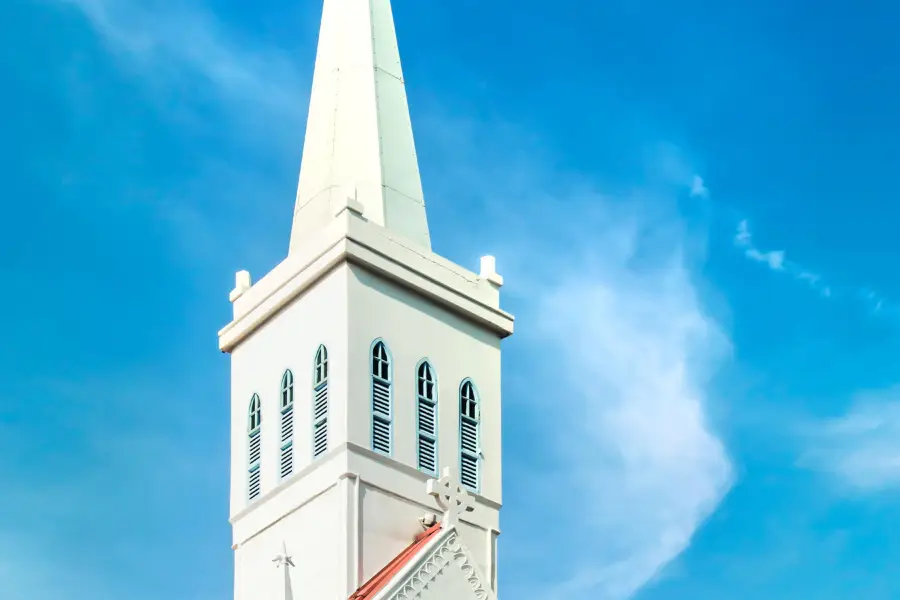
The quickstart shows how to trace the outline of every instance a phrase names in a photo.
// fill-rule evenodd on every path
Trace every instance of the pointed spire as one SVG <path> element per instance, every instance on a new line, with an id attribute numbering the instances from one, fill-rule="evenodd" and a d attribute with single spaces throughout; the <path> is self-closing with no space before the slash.
<path id="1" fill-rule="evenodd" d="M 324 4 L 290 244 L 291 251 L 303 244 L 350 203 L 361 208 L 364 217 L 402 236 L 421 247 L 431 249 L 424 201 L 391 7 L 390 0 L 324 0 Z"/>

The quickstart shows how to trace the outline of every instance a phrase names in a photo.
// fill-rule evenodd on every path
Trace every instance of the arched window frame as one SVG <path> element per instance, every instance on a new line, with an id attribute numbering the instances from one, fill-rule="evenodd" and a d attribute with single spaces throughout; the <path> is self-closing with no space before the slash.
<path id="1" fill-rule="evenodd" d="M 416 366 L 415 371 L 416 424 L 417 434 L 416 445 L 418 469 L 432 475 L 437 475 L 438 467 L 438 451 L 439 413 L 438 409 L 439 391 L 438 378 L 433 365 L 427 358 L 423 358 Z M 429 382 L 427 375 L 431 378 Z"/>
<path id="2" fill-rule="evenodd" d="M 477 387 L 469 377 L 460 382 L 459 393 L 459 466 L 460 480 L 463 485 L 474 492 L 479 492 L 481 483 L 481 422 L 480 405 L 481 399 Z M 471 390 L 471 396 L 466 395 L 466 390 Z"/>
<path id="3" fill-rule="evenodd" d="M 252 501 L 260 495 L 261 489 L 261 436 L 262 414 L 262 404 L 259 395 L 254 393 L 251 398 L 248 409 L 247 425 L 248 445 L 247 455 L 248 459 L 248 499 Z"/>
<path id="4" fill-rule="evenodd" d="M 286 369 L 281 379 L 280 404 L 281 434 L 280 457 L 280 478 L 286 478 L 292 474 L 294 461 L 294 449 L 293 445 L 295 416 L 294 409 L 294 377 L 291 369 Z"/>
<path id="5" fill-rule="evenodd" d="M 371 446 L 374 451 L 388 456 L 392 455 L 393 445 L 393 360 L 387 344 L 380 338 L 372 342 L 369 353 L 369 358 L 371 417 Z M 383 349 L 383 355 L 376 355 L 379 347 Z"/>
<path id="6" fill-rule="evenodd" d="M 327 348 L 323 343 L 317 349 L 313 359 L 312 390 L 312 400 L 311 404 L 313 429 L 312 436 L 312 453 L 314 460 L 328 451 L 328 414 L 329 410 L 328 397 L 329 363 Z"/>

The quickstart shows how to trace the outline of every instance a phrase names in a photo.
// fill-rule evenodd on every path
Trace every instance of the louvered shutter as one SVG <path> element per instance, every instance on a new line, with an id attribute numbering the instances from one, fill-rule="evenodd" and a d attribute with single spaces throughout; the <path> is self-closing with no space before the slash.
<path id="1" fill-rule="evenodd" d="M 260 466 L 261 450 L 261 438 L 260 431 L 258 430 L 250 437 L 249 450 L 249 456 L 250 466 L 249 471 L 248 494 L 251 500 L 256 498 L 260 493 L 261 489 L 260 484 L 261 470 Z"/>
<path id="2" fill-rule="evenodd" d="M 328 423 L 327 419 L 328 413 L 328 385 L 326 380 L 318 385 L 314 392 L 314 411 L 313 418 L 314 422 L 313 433 L 313 456 L 317 457 L 325 453 L 328 447 Z"/>
<path id="3" fill-rule="evenodd" d="M 478 399 L 477 393 L 474 386 L 470 381 L 466 381 L 461 387 L 460 392 L 460 480 L 463 485 L 475 491 L 479 490 L 480 478 L 480 456 L 479 441 L 480 429 Z"/>
<path id="4" fill-rule="evenodd" d="M 419 367 L 417 373 L 417 445 L 418 469 L 435 475 L 437 471 L 437 391 L 432 370 L 428 362 L 423 362 Z"/>
<path id="5" fill-rule="evenodd" d="M 372 348 L 372 447 L 375 451 L 390 455 L 392 447 L 392 394 L 391 367 L 386 345 L 382 342 L 378 342 Z"/>
<path id="6" fill-rule="evenodd" d="M 281 402 L 281 417 L 280 474 L 281 478 L 287 477 L 293 472 L 294 456 L 293 436 L 294 432 L 294 379 L 291 371 L 287 370 L 282 377 Z"/>
<path id="7" fill-rule="evenodd" d="M 281 451 L 281 478 L 286 477 L 292 473 L 294 453 L 293 440 L 294 414 L 294 405 L 292 401 L 289 405 L 282 409 Z"/>
<path id="8" fill-rule="evenodd" d="M 313 459 L 322 455 L 328 450 L 328 356 L 326 347 L 322 344 L 317 350 L 314 362 L 313 409 L 312 419 L 313 425 Z"/>
<path id="9" fill-rule="evenodd" d="M 248 498 L 252 500 L 259 496 L 261 489 L 261 402 L 258 395 L 255 393 L 251 399 L 248 418 Z"/>
<path id="10" fill-rule="evenodd" d="M 373 449 L 386 454 L 390 454 L 391 448 L 391 383 L 374 376 L 372 380 L 373 418 L 373 426 L 372 439 Z"/>
<path id="11" fill-rule="evenodd" d="M 461 423 L 461 482 L 466 486 L 473 489 L 477 489 L 479 481 L 478 474 L 478 425 L 477 421 L 472 420 L 467 417 L 463 416 Z"/>

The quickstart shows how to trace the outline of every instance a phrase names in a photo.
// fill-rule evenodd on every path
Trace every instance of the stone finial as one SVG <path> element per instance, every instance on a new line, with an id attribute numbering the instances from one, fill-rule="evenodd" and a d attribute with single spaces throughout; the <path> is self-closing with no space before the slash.
<path id="1" fill-rule="evenodd" d="M 459 514 L 474 511 L 474 500 L 455 477 L 452 467 L 445 467 L 442 472 L 442 476 L 438 479 L 430 479 L 427 483 L 427 490 L 428 494 L 435 497 L 439 506 L 444 512 L 442 520 L 443 525 L 446 529 L 459 523 Z"/>
<path id="2" fill-rule="evenodd" d="M 496 272 L 496 260 L 494 256 L 483 256 L 481 259 L 479 276 L 499 288 L 503 286 L 503 278 Z"/>
<path id="3" fill-rule="evenodd" d="M 229 296 L 229 301 L 234 302 L 241 296 L 251 287 L 251 277 L 249 272 L 245 270 L 241 270 L 236 273 L 235 280 L 236 280 L 235 287 L 231 292 Z"/>
<path id="4" fill-rule="evenodd" d="M 438 516 L 432 513 L 428 513 L 418 518 L 418 520 L 424 529 L 427 529 L 434 525 L 438 522 Z"/>

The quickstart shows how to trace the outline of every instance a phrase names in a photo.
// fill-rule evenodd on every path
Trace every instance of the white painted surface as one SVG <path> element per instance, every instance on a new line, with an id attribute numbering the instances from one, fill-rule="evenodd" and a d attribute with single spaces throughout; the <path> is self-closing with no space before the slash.
<path id="1" fill-rule="evenodd" d="M 332 219 L 331 205 L 352 188 L 368 220 L 388 228 L 424 249 L 431 249 L 423 195 L 390 0 L 325 0 L 319 38 L 290 244 L 291 254 L 303 245 Z"/>
<path id="2" fill-rule="evenodd" d="M 339 365 L 347 365 L 347 266 L 336 270 L 319 281 L 316 286 L 297 298 L 275 318 L 264 324 L 232 351 L 232 460 L 231 511 L 233 516 L 247 505 L 247 411 L 252 394 L 258 394 L 262 403 L 262 442 L 261 477 L 263 494 L 279 485 L 280 435 L 280 390 L 282 375 L 288 367 L 294 374 L 294 471 L 300 471 L 312 461 L 312 379 L 315 353 L 320 344 L 326 345 L 333 374 L 329 379 L 329 447 L 334 447 L 346 441 L 346 377 L 341 377 Z"/>
<path id="3" fill-rule="evenodd" d="M 501 504 L 500 339 L 412 292 L 354 266 L 350 268 L 349 294 L 348 357 L 352 364 L 349 384 L 349 441 L 365 447 L 370 446 L 371 424 L 369 390 L 370 378 L 367 368 L 371 341 L 377 338 L 383 339 L 392 353 L 394 370 L 394 431 L 393 458 L 411 467 L 417 466 L 416 429 L 415 368 L 421 359 L 428 358 L 435 372 L 438 385 L 438 467 L 452 466 L 459 473 L 459 387 L 464 378 L 472 378 L 480 393 L 482 451 L 480 495 Z"/>
<path id="4" fill-rule="evenodd" d="M 219 348 L 231 354 L 232 435 L 231 514 L 235 552 L 235 599 L 286 598 L 285 569 L 293 598 L 345 599 L 407 546 L 422 529 L 419 518 L 441 511 L 425 486 L 431 476 L 416 469 L 416 365 L 426 357 L 436 373 L 438 390 L 438 471 L 449 466 L 459 473 L 459 385 L 471 377 L 480 395 L 481 439 L 480 489 L 472 498 L 474 508 L 440 536 L 442 556 L 455 556 L 455 566 L 436 579 L 423 598 L 464 600 L 481 585 L 489 590 L 497 572 L 495 543 L 502 499 L 500 341 L 513 332 L 513 317 L 500 308 L 501 277 L 491 256 L 483 258 L 478 275 L 431 252 L 423 198 L 389 0 L 324 0 L 322 24 L 288 258 L 254 284 L 248 271 L 238 272 L 232 293 L 233 321 L 219 332 Z M 378 337 L 387 344 L 393 363 L 393 446 L 389 457 L 371 451 L 371 343 Z M 314 355 L 320 344 L 326 345 L 329 357 L 329 452 L 312 460 L 312 384 Z M 250 503 L 247 497 L 247 407 L 254 392 L 262 400 L 262 494 Z M 280 478 L 280 383 L 287 368 L 294 374 L 294 468 L 291 477 Z M 286 552 L 294 566 L 272 561 Z"/>
<path id="5" fill-rule="evenodd" d="M 440 467 L 451 466 L 458 472 L 459 450 L 459 385 L 467 376 L 477 384 L 480 394 L 483 459 L 481 466 L 481 494 L 473 495 L 474 511 L 461 516 L 458 530 L 480 572 L 494 574 L 497 570 L 486 540 L 498 527 L 501 495 L 500 337 L 451 310 L 359 266 L 341 262 L 272 317 L 246 334 L 232 350 L 233 421 L 232 512 L 236 550 L 236 591 L 277 584 L 283 574 L 272 572 L 270 562 L 282 542 L 287 544 L 297 566 L 290 574 L 296 586 L 326 568 L 331 587 L 326 597 L 346 597 L 407 546 L 421 529 L 419 518 L 428 513 L 441 513 L 436 501 L 427 494 L 426 482 L 432 476 L 416 469 L 415 368 L 421 358 L 429 357 L 438 379 L 438 454 Z M 385 339 L 392 354 L 394 381 L 394 452 L 389 458 L 371 451 L 370 347 L 375 338 Z M 325 343 L 329 351 L 329 452 L 313 462 L 311 443 L 312 366 L 318 344 Z M 295 374 L 295 474 L 285 480 L 279 479 L 280 437 L 280 382 L 286 367 Z M 259 393 L 263 406 L 262 495 L 253 502 L 247 502 L 247 407 L 252 393 Z M 326 566 L 306 565 L 307 553 L 331 553 Z M 322 508 L 321 498 L 328 498 L 328 510 Z M 327 537 L 325 548 L 317 543 Z"/>
<path id="6" fill-rule="evenodd" d="M 482 287 L 482 279 L 434 255 L 432 259 L 397 242 L 383 229 L 346 212 L 346 219 L 318 238 L 326 250 L 307 249 L 284 262 L 235 299 L 235 320 L 220 332 L 220 345 L 232 353 L 232 519 L 236 545 L 236 594 L 246 586 L 266 585 L 258 572 L 279 546 L 257 541 L 274 535 L 290 546 L 325 536 L 329 539 L 331 597 L 345 598 L 409 544 L 420 527 L 417 519 L 427 512 L 440 512 L 424 485 L 430 476 L 417 470 L 416 441 L 415 367 L 422 358 L 429 358 L 438 380 L 438 464 L 459 470 L 459 385 L 464 378 L 471 378 L 479 389 L 482 459 L 480 493 L 475 496 L 475 511 L 462 517 L 458 535 L 471 550 L 473 563 L 493 580 L 497 570 L 487 539 L 498 528 L 501 488 L 500 339 L 512 330 L 512 318 L 498 309 L 496 289 Z M 370 347 L 376 337 L 386 341 L 393 360 L 394 450 L 389 458 L 371 452 Z M 325 344 L 329 352 L 329 452 L 312 463 L 311 432 L 312 369 L 318 344 Z M 279 477 L 280 425 L 280 382 L 286 367 L 295 374 L 295 475 L 283 481 Z M 247 503 L 247 410 L 252 393 L 259 394 L 263 404 L 262 495 L 251 504 Z M 312 572 L 299 565 L 314 548 L 299 547 L 290 578 L 302 582 Z M 322 514 L 313 499 L 324 492 L 332 499 L 334 513 Z M 312 519 L 299 518 L 300 513 L 315 513 Z"/>
<path id="7" fill-rule="evenodd" d="M 416 558 L 398 573 L 388 585 L 375 596 L 374 600 L 496 600 L 496 595 L 491 589 L 480 568 L 474 563 L 470 548 L 460 537 L 455 527 L 442 531 L 429 541 Z"/>
<path id="8" fill-rule="evenodd" d="M 336 488 L 332 488 L 298 510 L 286 516 L 274 526 L 264 530 L 235 549 L 237 562 L 235 600 L 256 600 L 268 598 L 276 599 L 284 596 L 284 568 L 279 569 L 275 560 L 286 547 L 295 566 L 289 569 L 290 583 L 294 598 L 340 598 L 340 577 L 336 559 L 341 547 L 341 540 L 333 534 L 338 528 L 338 501 Z"/>
<path id="9" fill-rule="evenodd" d="M 308 244 L 289 256 L 233 302 L 234 319 L 219 332 L 219 347 L 229 353 L 249 334 L 288 305 L 322 277 L 344 261 L 360 265 L 399 285 L 403 286 L 496 334 L 501 339 L 513 333 L 513 317 L 500 308 L 499 286 L 435 254 L 415 248 L 376 224 L 370 223 L 350 211 L 345 211 Z"/>

